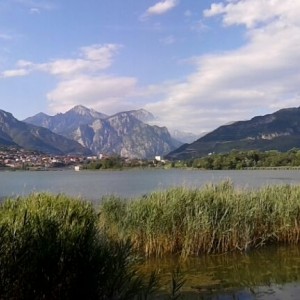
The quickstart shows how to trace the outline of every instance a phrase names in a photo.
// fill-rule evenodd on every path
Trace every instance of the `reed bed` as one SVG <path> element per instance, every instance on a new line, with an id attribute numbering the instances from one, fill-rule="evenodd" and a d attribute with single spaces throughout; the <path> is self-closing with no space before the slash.
<path id="1" fill-rule="evenodd" d="M 269 186 L 256 190 L 236 189 L 229 180 L 217 185 L 212 184 L 196 189 L 181 187 L 156 192 L 130 201 L 116 197 L 108 197 L 100 204 L 99 209 L 85 201 L 67 197 L 63 195 L 33 194 L 27 197 L 4 201 L 0 206 L 0 299 L 146 299 L 155 292 L 158 284 L 157 277 L 153 274 L 147 279 L 139 274 L 135 252 L 138 251 L 145 256 L 161 256 L 169 254 L 179 254 L 183 257 L 214 253 L 223 253 L 231 251 L 244 251 L 270 244 L 300 244 L 300 186 L 287 185 L 279 186 Z"/>
<path id="2" fill-rule="evenodd" d="M 0 299 L 143 299 L 153 291 L 157 283 L 155 275 L 151 275 L 149 280 L 138 274 L 136 256 L 130 242 L 124 240 L 115 242 L 109 239 L 98 227 L 98 214 L 94 207 L 88 202 L 70 198 L 63 195 L 34 194 L 27 197 L 5 201 L 0 206 Z"/>
<path id="3" fill-rule="evenodd" d="M 112 239 L 119 240 L 130 239 L 135 248 L 147 256 L 162 256 L 168 254 L 179 254 L 184 257 L 195 255 L 215 253 L 223 253 L 231 251 L 244 251 L 270 244 L 298 244 L 300 240 L 300 186 L 287 185 L 277 186 L 267 186 L 258 190 L 242 189 L 236 189 L 229 180 L 216 185 L 210 184 L 202 188 L 194 189 L 182 187 L 174 188 L 164 191 L 158 191 L 143 197 L 128 201 L 114 197 L 106 199 L 100 207 L 100 228 L 106 232 Z"/>

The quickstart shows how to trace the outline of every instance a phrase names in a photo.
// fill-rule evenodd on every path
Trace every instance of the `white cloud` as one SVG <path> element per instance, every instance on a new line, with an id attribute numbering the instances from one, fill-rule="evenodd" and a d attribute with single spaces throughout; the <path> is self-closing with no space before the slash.
<path id="1" fill-rule="evenodd" d="M 23 60 L 18 61 L 16 65 L 20 69 L 20 73 L 26 70 L 26 74 L 36 71 L 40 71 L 56 76 L 68 77 L 77 76 L 80 74 L 88 74 L 100 72 L 110 67 L 113 62 L 114 57 L 118 51 L 121 46 L 114 44 L 107 44 L 105 45 L 93 45 L 86 47 L 82 47 L 79 54 L 80 58 L 68 59 L 57 59 L 50 62 L 42 63 L 34 63 L 29 61 Z M 18 69 L 13 71 L 17 74 Z M 10 72 L 9 70 L 4 72 Z"/>
<path id="2" fill-rule="evenodd" d="M 58 79 L 57 86 L 46 95 L 52 112 L 64 111 L 77 104 L 83 104 L 106 113 L 112 113 L 133 107 L 139 101 L 139 106 L 150 110 L 158 117 L 161 125 L 197 133 L 206 132 L 214 129 L 218 126 L 232 121 L 248 119 L 258 114 L 268 113 L 283 107 L 299 106 L 300 64 L 300 0 L 236 0 L 213 3 L 204 13 L 205 18 L 219 17 L 224 26 L 243 26 L 245 33 L 245 42 L 243 46 L 231 51 L 189 58 L 185 60 L 194 66 L 194 71 L 188 76 L 182 80 L 174 82 L 165 82 L 161 84 L 145 87 L 139 87 L 136 79 L 132 77 L 110 76 L 104 75 L 112 63 L 121 46 L 115 44 L 99 45 L 93 45 L 81 48 L 75 58 L 58 59 L 42 63 L 36 63 L 25 61 L 18 61 L 16 69 L 6 71 L 6 77 L 20 75 L 36 71 L 42 71 L 54 76 Z M 171 35 L 165 41 L 173 42 Z M 222 28 L 226 39 L 226 29 Z"/>
<path id="3" fill-rule="evenodd" d="M 104 70 L 111 66 L 114 57 L 120 47 L 119 45 L 111 44 L 105 45 L 94 45 L 86 47 L 82 47 L 80 50 L 80 56 L 83 58 L 69 59 L 58 59 L 48 63 L 40 64 L 36 65 L 36 69 L 47 72 L 53 75 L 66 76 L 72 76 L 84 73 L 90 73 Z"/>
<path id="4" fill-rule="evenodd" d="M 158 15 L 163 14 L 172 9 L 178 4 L 178 1 L 176 0 L 164 0 L 166 1 L 159 2 L 149 8 L 148 7 L 147 13 L 150 15 Z"/>
<path id="5" fill-rule="evenodd" d="M 78 73 L 82 72 L 92 67 L 89 61 L 84 60 L 80 59 L 62 59 L 60 60 L 56 60 L 52 62 L 43 64 L 40 64 L 36 65 L 36 69 L 38 69 L 47 73 L 49 73 L 53 75 L 68 76 L 73 76 Z"/>
<path id="6" fill-rule="evenodd" d="M 43 72 L 57 78 L 58 80 L 57 85 L 53 90 L 48 92 L 47 96 L 49 108 L 52 112 L 59 112 L 64 111 L 78 104 L 82 104 L 109 112 L 116 112 L 119 108 L 131 106 L 126 100 L 127 97 L 131 96 L 135 93 L 137 83 L 135 78 L 127 77 L 108 76 L 103 73 L 112 65 L 115 56 L 118 52 L 121 46 L 114 44 L 96 45 L 81 47 L 77 58 L 70 59 L 57 59 L 50 62 L 42 63 L 36 63 L 24 60 L 19 60 L 16 64 L 16 69 L 3 71 L 0 75 L 1 78 L 24 76 L 34 72 Z"/>
<path id="7" fill-rule="evenodd" d="M 32 8 L 30 8 L 30 14 L 40 14 L 41 12 L 42 11 L 38 8 L 34 7 Z"/>
<path id="8" fill-rule="evenodd" d="M 236 50 L 212 55 L 205 55 L 193 60 L 196 70 L 182 82 L 171 85 L 158 102 L 148 104 L 147 108 L 157 114 L 162 123 L 172 128 L 176 124 L 182 124 L 182 129 L 199 133 L 209 131 L 227 122 L 239 120 L 248 119 L 258 114 L 271 112 L 279 108 L 294 106 L 299 106 L 300 66 L 300 21 L 298 17 L 300 13 L 300 2 L 291 0 L 284 1 L 268 0 L 237 0 L 227 2 L 227 4 L 213 4 L 210 9 L 203 13 L 207 17 L 221 15 L 223 22 L 226 26 L 237 25 L 244 25 L 247 30 L 247 39 L 245 45 Z"/>
<path id="9" fill-rule="evenodd" d="M 27 69 L 31 68 L 34 64 L 32 62 L 24 60 L 19 60 L 16 65 L 17 65 L 18 68 L 27 68 Z"/>
<path id="10" fill-rule="evenodd" d="M 81 48 L 82 54 L 82 56 L 86 59 L 93 61 L 101 61 L 103 65 L 106 65 L 107 67 L 111 65 L 113 56 L 118 53 L 119 48 L 120 49 L 121 45 L 111 44 L 101 45 L 95 44 L 90 46 Z"/>
<path id="11" fill-rule="evenodd" d="M 129 104 L 126 100 L 129 97 L 134 94 L 137 82 L 135 78 L 127 77 L 117 77 L 99 76 L 95 77 L 91 76 L 79 76 L 72 79 L 61 81 L 55 89 L 47 94 L 48 101 L 50 110 L 55 113 L 65 111 L 78 104 L 86 105 L 103 112 L 108 113 L 113 113 L 118 111 L 118 109 L 127 109 Z"/>
<path id="12" fill-rule="evenodd" d="M 122 101 L 128 96 L 132 94 L 136 84 L 136 78 L 126 77 L 108 76 L 103 73 L 106 69 L 110 67 L 121 46 L 114 44 L 107 44 L 103 45 L 93 45 L 81 48 L 79 54 L 80 58 L 72 59 L 59 59 L 48 63 L 35 65 L 35 70 L 43 71 L 58 77 L 59 81 L 55 89 L 47 94 L 49 107 L 52 112 L 58 112 L 67 110 L 76 105 L 81 104 L 89 106 L 107 112 L 115 111 L 118 106 L 122 107 Z M 127 105 L 124 102 L 124 107 Z"/>
<path id="13" fill-rule="evenodd" d="M 153 15 L 161 15 L 166 13 L 174 8 L 178 5 L 179 1 L 180 0 L 163 0 L 165 1 L 161 1 L 150 7 L 147 10 L 141 17 L 141 20 L 145 20 L 146 19 L 150 16 Z"/>
<path id="14" fill-rule="evenodd" d="M 28 74 L 28 70 L 22 69 L 16 69 L 14 70 L 7 70 L 2 72 L 0 76 L 0 78 L 6 78 L 17 77 L 26 76 Z"/>
<path id="15" fill-rule="evenodd" d="M 299 0 L 284 0 L 286 1 L 278 0 L 242 0 L 238 1 L 230 1 L 226 6 L 222 3 L 213 3 L 210 8 L 204 11 L 204 17 L 210 17 L 218 15 L 223 15 L 223 23 L 228 26 L 233 25 L 244 25 L 248 28 L 252 28 L 259 25 L 272 21 L 275 19 L 280 19 L 284 21 L 294 21 L 300 22 L 297 12 L 299 12 L 300 4 Z"/>

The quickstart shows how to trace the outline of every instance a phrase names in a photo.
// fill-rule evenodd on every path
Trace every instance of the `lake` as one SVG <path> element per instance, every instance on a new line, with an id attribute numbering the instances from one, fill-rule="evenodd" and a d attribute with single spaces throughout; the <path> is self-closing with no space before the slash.
<path id="1" fill-rule="evenodd" d="M 11 196 L 26 195 L 33 192 L 41 192 L 62 193 L 90 200 L 96 203 L 100 201 L 103 196 L 113 194 L 128 198 L 144 195 L 156 190 L 169 188 L 175 186 L 200 187 L 209 183 L 218 183 L 225 180 L 230 179 L 237 188 L 247 188 L 254 189 L 265 185 L 284 184 L 300 184 L 300 170 L 252 170 L 230 171 L 208 171 L 173 169 L 168 170 L 160 169 L 133 169 L 121 171 L 84 171 L 76 172 L 72 170 L 52 171 L 17 171 L 13 172 L 7 171 L 0 172 L 0 198 Z M 144 266 L 146 272 L 154 268 L 161 270 L 162 280 L 169 280 L 171 270 L 179 265 L 186 279 L 184 290 L 185 299 L 212 299 L 217 300 L 238 299 L 242 300 L 257 299 L 300 299 L 300 246 L 292 247 L 274 247 L 254 250 L 249 253 L 234 253 L 219 255 L 214 255 L 190 258 L 182 263 L 173 257 L 156 260 L 148 260 Z"/>
<path id="2" fill-rule="evenodd" d="M 11 196 L 25 195 L 34 192 L 42 192 L 61 193 L 90 200 L 95 202 L 100 201 L 101 197 L 112 194 L 128 198 L 143 195 L 159 189 L 164 189 L 175 186 L 200 187 L 208 183 L 217 183 L 229 179 L 239 188 L 255 188 L 266 185 L 281 184 L 300 184 L 300 170 L 251 170 L 229 171 L 208 171 L 173 169 L 168 170 L 160 169 L 132 169 L 121 171 L 84 171 L 76 172 L 72 170 L 50 171 L 4 171 L 0 172 L 0 198 Z"/>
<path id="3" fill-rule="evenodd" d="M 186 281 L 183 287 L 182 292 L 186 299 L 197 300 L 195 299 L 226 300 L 248 300 L 261 299 L 265 300 L 280 299 L 285 300 L 290 299 L 300 299 L 300 247 L 296 246 L 281 246 L 279 247 L 273 246 L 245 253 L 232 253 L 220 255 L 210 255 L 194 258 L 190 258 L 184 261 L 180 261 L 176 258 L 154 259 L 147 261 L 144 267 L 146 272 L 156 269 L 160 269 L 161 275 L 161 280 L 165 285 L 165 292 L 170 291 L 171 270 L 180 266 L 180 270 Z"/>

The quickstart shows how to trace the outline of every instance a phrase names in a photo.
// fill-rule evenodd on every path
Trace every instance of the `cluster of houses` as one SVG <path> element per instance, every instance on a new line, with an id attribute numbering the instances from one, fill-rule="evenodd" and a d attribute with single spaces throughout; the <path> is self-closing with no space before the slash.
<path id="1" fill-rule="evenodd" d="M 112 158 L 106 155 L 101 154 L 96 156 L 89 156 L 87 157 L 71 155 L 62 156 L 58 156 L 40 153 L 36 151 L 31 151 L 22 149 L 14 148 L 0 148 L 0 169 L 8 169 L 39 170 L 43 170 L 51 168 L 58 168 L 69 167 L 78 171 L 85 165 L 90 162 L 101 160 L 107 160 Z M 155 156 L 154 160 L 147 161 L 143 160 L 129 159 L 122 158 L 122 165 L 127 166 L 156 166 L 161 165 L 166 163 L 161 156 Z"/>
<path id="2" fill-rule="evenodd" d="M 63 167 L 76 165 L 82 163 L 84 159 L 83 157 L 75 156 L 56 156 L 39 153 L 34 151 L 30 151 L 22 149 L 12 148 L 7 149 L 0 149 L 0 167 L 4 168 L 23 169 L 25 170 L 30 169 L 44 169 L 58 167 Z"/>

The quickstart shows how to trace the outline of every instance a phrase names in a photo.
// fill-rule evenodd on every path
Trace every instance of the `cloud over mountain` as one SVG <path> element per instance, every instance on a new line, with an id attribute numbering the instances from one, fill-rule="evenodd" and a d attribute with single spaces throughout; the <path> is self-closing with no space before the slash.
<path id="1" fill-rule="evenodd" d="M 47 94 L 50 110 L 54 112 L 66 111 L 67 110 L 74 105 L 77 105 L 83 103 L 88 106 L 92 106 L 96 109 L 107 112 L 114 111 L 117 106 L 122 109 L 128 107 L 127 103 L 123 99 L 129 97 L 134 91 L 136 87 L 136 79 L 128 77 L 113 77 L 103 76 L 99 76 L 80 76 L 59 82 L 56 88 Z M 125 103 L 121 104 L 123 100 Z"/>
<path id="2" fill-rule="evenodd" d="M 1 77 L 18 77 L 27 75 L 34 72 L 42 72 L 56 77 L 58 81 L 55 88 L 47 93 L 48 104 L 51 111 L 55 113 L 67 110 L 76 105 L 83 103 L 90 105 L 100 110 L 113 111 L 116 106 L 120 109 L 129 107 L 125 104 L 120 103 L 124 97 L 131 95 L 136 86 L 136 79 L 132 77 L 107 76 L 104 72 L 113 62 L 116 54 L 122 46 L 114 44 L 96 45 L 81 47 L 77 58 L 67 59 L 57 59 L 44 63 L 37 63 L 21 60 L 17 63 L 15 69 L 7 70 L 2 72 Z"/>
<path id="3" fill-rule="evenodd" d="M 165 115 L 169 115 L 167 125 L 168 127 L 173 123 L 182 123 L 188 118 L 187 131 L 197 127 L 204 131 L 210 130 L 214 126 L 223 124 L 229 121 L 246 118 L 250 115 L 286 106 L 298 106 L 300 98 L 298 87 L 300 83 L 298 72 L 300 65 L 300 22 L 298 16 L 300 12 L 300 3 L 292 0 L 284 1 L 245 0 L 243 1 L 230 1 L 226 4 L 222 3 L 213 3 L 210 8 L 204 11 L 204 17 L 209 18 L 221 16 L 223 26 L 245 26 L 245 44 L 236 49 L 212 54 L 203 55 L 193 59 L 195 69 L 189 76 L 170 87 L 160 101 L 150 104 L 147 108 L 161 113 L 161 119 Z"/>
<path id="4" fill-rule="evenodd" d="M 121 2 L 113 5 L 108 2 L 102 6 L 97 1 L 96 8 L 100 5 L 103 10 L 94 15 L 90 4 L 80 1 L 60 12 L 56 10 L 47 10 L 47 6 L 34 6 L 38 1 L 23 0 L 18 2 L 5 1 L 23 8 L 36 7 L 46 13 L 52 13 L 64 20 L 67 13 L 76 7 L 76 16 L 79 17 L 87 11 L 85 21 L 90 27 L 81 26 L 69 19 L 71 29 L 63 38 L 71 43 L 50 44 L 42 51 L 28 51 L 25 56 L 23 51 L 16 50 L 19 60 L 8 59 L 9 53 L 14 51 L 13 40 L 0 38 L 4 45 L 10 45 L 10 49 L 0 49 L 0 79 L 6 92 L 0 92 L 3 99 L 6 93 L 11 96 L 7 103 L 16 97 L 20 107 L 24 97 L 36 103 L 40 101 L 49 112 L 54 113 L 67 110 L 81 103 L 110 114 L 120 111 L 144 107 L 154 112 L 161 124 L 186 131 L 198 133 L 206 132 L 231 121 L 246 119 L 254 115 L 265 114 L 280 108 L 298 106 L 300 98 L 299 88 L 300 48 L 300 2 L 295 0 L 261 0 L 193 1 L 158 0 L 151 3 L 134 2 L 130 5 Z M 37 36 L 45 39 L 51 28 L 46 26 L 38 28 L 35 22 L 30 27 Z M 39 15 L 31 16 L 27 15 L 22 17 L 41 22 L 46 20 Z M 42 90 L 36 81 L 47 77 L 46 87 Z M 14 36 L 19 36 L 26 43 L 26 37 L 7 29 Z M 30 95 L 36 90 L 41 91 L 36 99 Z M 77 42 L 77 35 L 84 31 L 84 38 Z M 30 49 L 39 43 L 35 42 L 23 49 Z M 51 38 L 60 35 L 57 27 Z M 140 22 L 141 13 L 148 22 Z M 63 6 L 61 2 L 53 0 L 53 4 Z M 28 90 L 26 94 L 20 92 L 23 88 Z M 40 1 L 46 5 L 49 1 Z M 60 47 L 60 52 L 53 51 Z M 49 50 L 47 54 L 38 56 Z"/>

